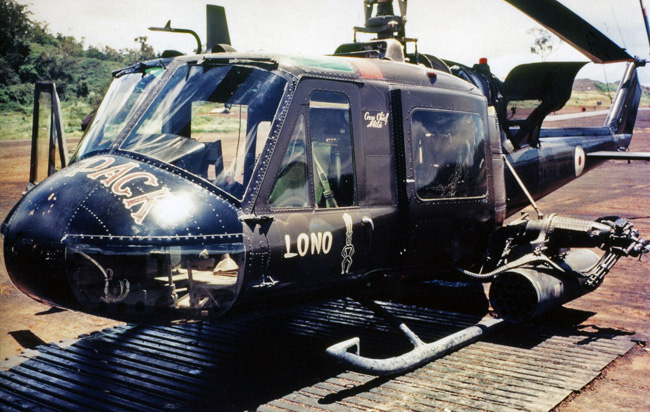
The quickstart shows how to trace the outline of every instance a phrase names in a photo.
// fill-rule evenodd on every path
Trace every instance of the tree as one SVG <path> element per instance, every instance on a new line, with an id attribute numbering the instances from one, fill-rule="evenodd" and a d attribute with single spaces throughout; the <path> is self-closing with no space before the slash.
<path id="1" fill-rule="evenodd" d="M 0 78 L 0 85 L 8 85 L 16 82 L 17 76 L 17 68 L 24 64 L 30 51 L 28 42 L 30 37 L 33 25 L 28 17 L 29 13 L 26 8 L 27 6 L 16 3 L 15 0 L 0 0 L 0 62 L 0 67 L 3 75 Z"/>
<path id="2" fill-rule="evenodd" d="M 546 30 L 539 28 L 533 28 L 528 30 L 527 32 L 535 37 L 534 44 L 530 49 L 530 53 L 539 55 L 544 62 L 549 54 L 554 50 L 556 46 L 556 42 L 553 35 Z"/>
<path id="3" fill-rule="evenodd" d="M 16 3 L 15 0 L 0 0 L 0 56 L 6 56 L 16 49 L 17 44 L 22 42 L 30 33 L 32 25 L 28 17 L 29 12 L 26 9 L 27 6 Z"/>
<path id="4" fill-rule="evenodd" d="M 126 64 L 131 64 L 138 61 L 150 60 L 157 57 L 152 46 L 147 43 L 148 37 L 144 36 L 140 36 L 136 38 L 133 41 L 140 45 L 138 49 L 132 49 L 120 50 L 121 60 Z"/>
<path id="5" fill-rule="evenodd" d="M 134 39 L 136 46 L 132 48 L 116 50 L 108 46 L 100 48 L 91 46 L 85 49 L 84 44 L 85 38 L 80 41 L 71 36 L 50 33 L 47 23 L 30 20 L 28 6 L 16 3 L 23 0 L 0 0 L 0 111 L 11 110 L 23 110 L 30 105 L 33 94 L 33 83 L 37 81 L 52 81 L 56 83 L 59 96 L 63 102 L 81 98 L 96 103 L 105 92 L 111 80 L 111 72 L 134 62 L 153 59 L 157 56 L 147 37 L 141 36 Z"/>
<path id="6" fill-rule="evenodd" d="M 88 96 L 90 92 L 88 83 L 86 79 L 84 78 L 83 78 L 78 81 L 77 85 L 77 89 L 76 93 L 78 98 L 83 98 Z"/>
<path id="7" fill-rule="evenodd" d="M 152 46 L 147 43 L 149 37 L 145 36 L 140 36 L 134 39 L 135 42 L 140 44 L 140 53 L 139 60 L 148 60 L 152 59 L 156 57 L 153 46 Z"/>

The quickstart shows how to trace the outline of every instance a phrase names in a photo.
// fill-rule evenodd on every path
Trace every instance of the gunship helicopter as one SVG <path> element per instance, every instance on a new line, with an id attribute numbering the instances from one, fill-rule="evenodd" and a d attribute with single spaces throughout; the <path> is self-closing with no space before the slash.
<path id="1" fill-rule="evenodd" d="M 646 62 L 630 55 L 558 1 L 505 0 L 568 42 L 596 63 L 629 62 L 603 127 L 547 128 L 541 124 L 547 115 L 562 108 L 570 97 L 572 83 L 583 62 L 539 63 L 516 66 L 502 83 L 483 61 L 470 67 L 417 51 L 417 40 L 405 36 L 407 0 L 398 0 L 399 14 L 391 0 L 364 0 L 366 26 L 354 28 L 354 42 L 341 45 L 331 56 L 311 57 L 236 52 L 231 45 L 224 8 L 208 5 L 208 35 L 205 49 L 196 33 L 167 26 L 153 30 L 194 34 L 198 54 L 191 56 L 172 51 L 113 73 L 113 82 L 85 135 L 68 160 L 56 90 L 52 84 L 37 84 L 37 95 L 49 95 L 50 106 L 43 108 L 36 97 L 30 188 L 2 224 L 5 266 L 16 287 L 42 303 L 138 323 L 171 322 L 220 318 L 263 306 L 271 311 L 280 300 L 342 293 L 384 278 L 423 281 L 442 277 L 491 283 L 489 299 L 498 317 L 432 344 L 425 344 L 398 320 L 393 319 L 413 342 L 414 350 L 394 359 L 379 360 L 360 357 L 357 338 L 331 347 L 327 352 L 352 368 L 378 374 L 397 373 L 420 364 L 504 321 L 522 322 L 596 289 L 620 257 L 646 254 L 650 247 L 628 220 L 614 216 L 591 221 L 552 214 L 522 217 L 505 225 L 507 217 L 610 159 L 650 159 L 650 154 L 628 152 L 641 95 L 637 69 Z M 51 110 L 47 155 L 38 159 L 38 131 L 44 109 Z M 534 99 L 538 103 L 516 119 L 509 115 L 508 103 Z M 373 41 L 356 41 L 358 32 L 374 35 Z M 603 249 L 600 256 L 589 248 Z"/>

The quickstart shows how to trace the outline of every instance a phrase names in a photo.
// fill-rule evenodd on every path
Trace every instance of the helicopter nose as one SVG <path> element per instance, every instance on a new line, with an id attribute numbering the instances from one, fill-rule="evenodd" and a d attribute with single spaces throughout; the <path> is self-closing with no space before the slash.
<path id="1" fill-rule="evenodd" d="M 52 176 L 31 190 L 17 205 L 2 225 L 5 265 L 14 285 L 35 299 L 50 304 L 129 321 L 146 322 L 154 318 L 179 319 L 216 316 L 228 309 L 237 296 L 243 278 L 244 256 L 242 225 L 238 218 L 239 210 L 224 198 L 198 183 L 164 168 L 127 158 L 107 155 L 89 158 L 76 163 Z"/>
<path id="2" fill-rule="evenodd" d="M 66 229 L 64 222 L 68 222 L 74 206 L 78 201 L 82 189 L 67 181 L 61 181 L 60 176 L 56 175 L 43 182 L 26 195 L 14 208 L 2 225 L 5 265 L 12 281 L 17 288 L 37 300 L 45 303 L 72 308 L 76 301 L 68 285 L 65 269 L 65 248 L 61 241 Z"/>

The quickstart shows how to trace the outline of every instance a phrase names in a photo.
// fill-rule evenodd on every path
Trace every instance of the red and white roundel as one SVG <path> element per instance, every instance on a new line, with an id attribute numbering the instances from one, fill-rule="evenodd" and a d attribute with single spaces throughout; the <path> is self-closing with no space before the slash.
<path id="1" fill-rule="evenodd" d="M 575 151 L 574 157 L 575 173 L 576 177 L 578 177 L 582 174 L 584 170 L 586 157 L 583 148 L 580 146 L 576 146 Z"/>

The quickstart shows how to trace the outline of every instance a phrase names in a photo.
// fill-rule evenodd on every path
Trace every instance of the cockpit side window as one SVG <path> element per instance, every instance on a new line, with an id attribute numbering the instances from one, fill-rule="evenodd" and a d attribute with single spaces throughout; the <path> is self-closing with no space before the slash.
<path id="1" fill-rule="evenodd" d="M 350 117 L 350 104 L 348 98 L 342 93 L 317 91 L 311 94 L 309 114 L 310 122 L 310 141 L 311 147 L 314 194 L 315 203 L 318 208 L 332 208 L 353 206 L 357 204 L 357 200 L 353 150 Z"/>
<path id="2" fill-rule="evenodd" d="M 289 144 L 285 152 L 280 169 L 280 171 L 269 199 L 269 205 L 274 208 L 296 208 L 309 206 L 308 165 L 307 167 L 306 136 L 306 124 L 305 115 L 301 113 L 294 127 Z"/>
<path id="3" fill-rule="evenodd" d="M 416 191 L 419 198 L 424 200 L 437 199 L 479 197 L 487 194 L 487 180 L 485 134 L 481 118 L 477 114 L 428 110 L 416 110 L 412 116 L 412 146 Z"/>

